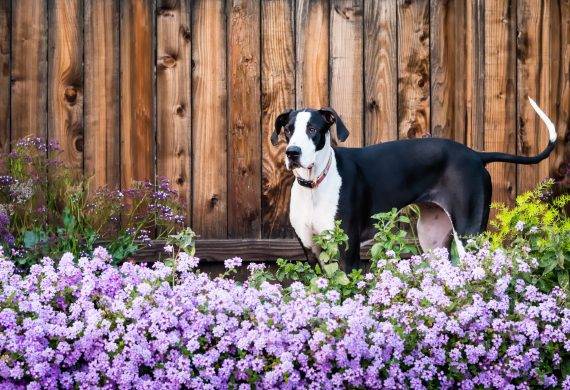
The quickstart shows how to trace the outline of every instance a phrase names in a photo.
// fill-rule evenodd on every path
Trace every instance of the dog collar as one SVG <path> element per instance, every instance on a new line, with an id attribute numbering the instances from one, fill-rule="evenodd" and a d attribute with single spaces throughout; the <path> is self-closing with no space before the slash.
<path id="1" fill-rule="evenodd" d="M 333 153 L 331 153 L 328 161 L 326 166 L 319 176 L 316 179 L 312 180 L 307 180 L 295 175 L 298 183 L 302 186 L 305 187 L 313 189 L 317 187 L 323 181 L 327 174 L 331 166 Z"/>

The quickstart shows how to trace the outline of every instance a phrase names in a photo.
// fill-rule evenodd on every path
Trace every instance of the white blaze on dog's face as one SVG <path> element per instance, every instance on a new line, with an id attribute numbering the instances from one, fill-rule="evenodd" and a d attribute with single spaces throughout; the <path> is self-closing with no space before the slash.
<path id="1" fill-rule="evenodd" d="M 296 111 L 290 110 L 281 114 L 276 118 L 275 129 L 271 137 L 271 141 L 276 147 L 278 144 L 278 138 L 282 129 L 287 141 L 287 147 L 285 151 L 285 160 L 287 169 L 303 168 L 308 169 L 313 167 L 320 151 L 330 144 L 330 137 L 329 130 L 335 122 L 337 126 L 337 134 L 340 141 L 344 141 L 348 136 L 348 131 L 334 110 L 328 108 L 319 110 L 309 109 L 305 109 Z"/>
<path id="2" fill-rule="evenodd" d="M 316 145 L 311 137 L 316 130 L 309 123 L 312 114 L 307 111 L 302 111 L 296 114 L 293 127 L 293 133 L 289 140 L 287 149 L 294 147 L 299 147 L 301 153 L 299 157 L 296 161 L 286 155 L 286 165 L 288 169 L 293 169 L 297 163 L 303 168 L 310 168 L 314 165 L 316 154 Z"/>

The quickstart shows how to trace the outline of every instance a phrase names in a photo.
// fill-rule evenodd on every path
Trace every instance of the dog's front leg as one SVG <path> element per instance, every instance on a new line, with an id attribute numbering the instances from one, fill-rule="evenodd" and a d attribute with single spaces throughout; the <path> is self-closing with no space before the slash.
<path id="1" fill-rule="evenodd" d="M 318 263 L 318 259 L 312 249 L 306 247 L 301 239 L 298 234 L 294 233 L 298 241 L 304 252 L 307 263 L 311 265 L 314 268 Z"/>
<path id="2" fill-rule="evenodd" d="M 345 227 L 344 229 L 347 233 L 349 238 L 348 239 L 347 246 L 341 248 L 340 252 L 341 264 L 344 271 L 348 274 L 354 269 L 361 269 L 360 246 L 360 235 L 358 230 L 350 227 Z"/>

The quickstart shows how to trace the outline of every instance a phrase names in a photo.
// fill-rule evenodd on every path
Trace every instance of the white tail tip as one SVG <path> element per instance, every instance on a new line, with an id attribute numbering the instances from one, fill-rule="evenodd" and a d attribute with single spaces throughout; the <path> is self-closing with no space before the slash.
<path id="1" fill-rule="evenodd" d="M 529 100 L 532 107 L 539 116 L 541 119 L 545 124 L 549 132 L 549 138 L 550 142 L 555 142 L 557 138 L 557 135 L 554 123 L 549 118 L 536 103 L 532 98 L 528 97 Z"/>

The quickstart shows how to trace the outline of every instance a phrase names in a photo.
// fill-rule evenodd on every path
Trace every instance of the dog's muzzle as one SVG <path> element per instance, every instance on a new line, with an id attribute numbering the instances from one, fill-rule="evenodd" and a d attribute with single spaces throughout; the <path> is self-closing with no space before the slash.
<path id="1" fill-rule="evenodd" d="M 301 152 L 301 148 L 297 146 L 288 146 L 285 152 L 289 163 L 288 166 L 289 169 L 292 169 L 301 167 L 300 160 Z"/>

